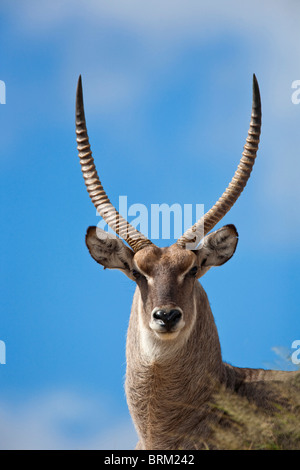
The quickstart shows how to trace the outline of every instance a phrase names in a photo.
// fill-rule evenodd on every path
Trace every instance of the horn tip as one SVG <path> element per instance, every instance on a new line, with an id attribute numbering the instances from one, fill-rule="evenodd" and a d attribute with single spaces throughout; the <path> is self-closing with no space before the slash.
<path id="1" fill-rule="evenodd" d="M 80 74 L 78 80 L 77 84 L 77 88 L 76 95 L 77 99 L 82 98 L 82 79 Z"/>
<path id="2" fill-rule="evenodd" d="M 258 82 L 255 74 L 253 74 L 253 102 L 255 106 L 260 107 L 261 105 L 260 92 Z"/>
<path id="3" fill-rule="evenodd" d="M 83 99 L 82 82 L 81 75 L 79 75 L 78 82 L 77 81 L 76 99 L 76 115 L 80 115 L 83 111 Z"/>

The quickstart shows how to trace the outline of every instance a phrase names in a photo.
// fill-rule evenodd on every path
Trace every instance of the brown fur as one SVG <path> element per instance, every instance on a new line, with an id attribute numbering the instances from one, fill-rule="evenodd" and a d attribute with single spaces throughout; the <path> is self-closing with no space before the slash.
<path id="1" fill-rule="evenodd" d="M 214 407 L 214 396 L 223 386 L 233 392 L 233 400 L 235 393 L 244 396 L 266 411 L 271 411 L 279 399 L 272 392 L 269 381 L 282 381 L 290 377 L 294 373 L 237 368 L 222 362 L 219 338 L 207 297 L 200 283 L 196 282 L 194 294 L 197 298 L 197 317 L 195 326 L 185 345 L 173 356 L 152 362 L 144 358 L 140 346 L 140 332 L 137 328 L 140 296 L 138 287 L 134 297 L 127 338 L 127 368 L 125 389 L 130 412 L 140 438 L 137 449 L 165 450 L 188 449 L 204 449 L 215 426 L 220 424 L 222 416 Z"/>
<path id="2" fill-rule="evenodd" d="M 293 376 L 294 372 L 282 372 L 234 367 L 223 362 L 218 334 L 207 296 L 197 279 L 206 273 L 211 266 L 218 266 L 230 259 L 236 249 L 237 233 L 233 226 L 227 226 L 208 235 L 199 251 L 189 251 L 175 244 L 167 248 L 147 247 L 134 254 L 121 240 L 101 231 L 98 237 L 95 228 L 88 229 L 86 241 L 91 254 L 97 262 L 111 269 L 120 269 L 129 277 L 137 282 L 130 318 L 126 345 L 127 366 L 125 388 L 129 409 L 139 436 L 137 449 L 166 450 L 206 448 L 217 426 L 226 426 L 228 422 L 218 407 L 218 396 L 223 390 L 230 394 L 233 403 L 240 395 L 265 413 L 273 413 L 277 406 L 285 404 L 283 398 L 276 393 L 275 382 L 283 382 Z M 156 308 L 179 309 L 183 314 L 174 331 L 166 332 L 159 329 L 152 318 Z M 196 274 L 192 271 L 196 266 L 198 270 Z"/>

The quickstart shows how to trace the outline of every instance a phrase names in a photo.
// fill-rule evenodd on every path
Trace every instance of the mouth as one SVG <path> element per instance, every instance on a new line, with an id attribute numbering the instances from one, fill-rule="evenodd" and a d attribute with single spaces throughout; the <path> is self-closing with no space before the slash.
<path id="1" fill-rule="evenodd" d="M 149 325 L 151 329 L 156 335 L 158 337 L 162 339 L 172 339 L 176 338 L 181 330 L 184 326 L 184 322 L 182 319 L 180 322 L 171 328 L 167 327 L 164 323 L 159 321 L 155 321 L 155 322 L 151 321 Z"/>
<path id="2" fill-rule="evenodd" d="M 154 331 L 155 335 L 162 340 L 172 340 L 176 338 L 177 338 L 178 334 L 179 334 L 179 330 L 177 330 L 172 332 L 168 331 L 164 331 L 157 332 L 159 331 Z"/>

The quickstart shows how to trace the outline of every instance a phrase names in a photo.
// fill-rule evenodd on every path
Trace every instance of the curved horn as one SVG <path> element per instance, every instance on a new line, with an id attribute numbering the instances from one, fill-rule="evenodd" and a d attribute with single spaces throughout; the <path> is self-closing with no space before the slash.
<path id="1" fill-rule="evenodd" d="M 86 186 L 91 199 L 97 210 L 100 215 L 111 228 L 130 245 L 134 252 L 136 252 L 148 245 L 153 243 L 126 221 L 119 213 L 111 203 L 99 179 L 90 147 L 87 131 L 85 117 L 83 99 L 81 76 L 79 76 L 76 95 L 76 136 L 78 152 L 82 171 Z"/>
<path id="2" fill-rule="evenodd" d="M 184 248 L 187 243 L 193 243 L 197 246 L 201 238 L 209 232 L 226 214 L 231 208 L 237 200 L 245 187 L 250 176 L 255 160 L 257 153 L 261 128 L 261 103 L 258 83 L 255 75 L 253 75 L 253 92 L 252 111 L 250 125 L 246 142 L 242 156 L 236 171 L 230 183 L 222 195 L 210 210 L 178 239 L 176 243 Z"/>

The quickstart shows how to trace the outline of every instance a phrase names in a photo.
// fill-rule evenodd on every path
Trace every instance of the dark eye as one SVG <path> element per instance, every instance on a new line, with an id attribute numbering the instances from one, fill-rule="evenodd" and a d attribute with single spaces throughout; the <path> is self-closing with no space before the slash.
<path id="1" fill-rule="evenodd" d="M 196 267 L 195 265 L 189 272 L 188 274 L 193 277 L 195 277 L 197 273 L 198 269 L 197 265 Z"/>
<path id="2" fill-rule="evenodd" d="M 134 269 L 133 268 L 132 273 L 133 275 L 136 280 L 140 279 L 144 277 L 140 272 Z"/>

